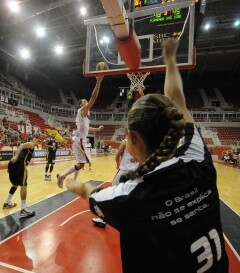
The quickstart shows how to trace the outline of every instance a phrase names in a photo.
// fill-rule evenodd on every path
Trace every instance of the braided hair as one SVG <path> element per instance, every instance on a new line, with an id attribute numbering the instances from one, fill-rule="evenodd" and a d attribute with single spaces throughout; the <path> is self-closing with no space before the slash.
<path id="1" fill-rule="evenodd" d="M 128 128 L 129 130 L 138 132 L 146 144 L 151 155 L 147 159 L 144 163 L 140 164 L 138 168 L 134 171 L 132 171 L 121 177 L 120 181 L 124 182 L 130 179 L 132 180 L 141 176 L 153 170 L 161 163 L 172 158 L 180 140 L 184 134 L 185 122 L 183 115 L 170 101 L 166 96 L 159 94 L 150 94 L 142 97 L 135 102 L 128 114 Z"/>

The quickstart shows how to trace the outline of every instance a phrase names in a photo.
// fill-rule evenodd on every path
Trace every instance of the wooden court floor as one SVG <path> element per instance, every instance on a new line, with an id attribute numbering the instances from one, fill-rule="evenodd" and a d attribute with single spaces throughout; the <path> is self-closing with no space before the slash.
<path id="1" fill-rule="evenodd" d="M 16 192 L 13 201 L 19 204 L 16 208 L 9 210 L 0 210 L 0 232 L 9 230 L 12 235 L 0 236 L 0 272 L 8 273 L 17 272 L 35 272 L 40 273 L 51 272 L 55 273 L 80 272 L 106 273 L 111 272 L 118 273 L 122 272 L 120 260 L 119 239 L 119 233 L 109 226 L 105 229 L 96 228 L 91 222 L 92 216 L 86 201 L 73 195 L 65 189 L 61 190 L 56 185 L 56 173 L 64 171 L 75 163 L 75 159 L 69 160 L 59 158 L 52 174 L 52 181 L 44 181 L 45 162 L 36 160 L 29 167 L 29 181 L 27 202 L 31 209 L 36 209 L 37 215 L 23 222 L 19 221 L 18 216 L 20 205 L 19 191 Z M 240 273 L 240 233 L 238 228 L 240 224 L 240 170 L 221 163 L 215 162 L 218 176 L 218 187 L 220 195 L 223 213 L 222 220 L 227 243 L 227 248 L 230 258 L 230 273 Z M 93 171 L 89 172 L 87 164 L 80 174 L 78 180 L 83 181 L 91 180 L 100 183 L 104 181 L 111 181 L 116 171 L 114 155 L 93 157 L 92 167 Z M 5 164 L 0 165 L 1 180 L 0 202 L 3 203 L 9 190 L 10 184 Z M 45 211 L 41 216 L 39 211 Z"/>
<path id="2" fill-rule="evenodd" d="M 52 175 L 52 181 L 44 181 L 45 169 L 45 161 L 37 159 L 31 163 L 31 164 L 28 168 L 28 192 L 27 203 L 30 205 L 38 202 L 53 195 L 63 191 L 56 186 L 56 174 L 63 172 L 76 163 L 75 159 L 73 156 L 71 159 L 61 158 L 57 160 Z M 232 167 L 221 162 L 220 163 L 214 162 L 217 172 L 217 180 L 218 188 L 221 200 L 239 215 L 240 215 L 240 169 Z M 109 155 L 105 156 L 93 156 L 92 167 L 92 172 L 89 172 L 87 163 L 85 169 L 81 172 L 78 178 L 79 181 L 95 180 L 100 181 L 112 181 L 113 178 L 116 172 L 116 165 L 113 155 Z M 0 184 L 1 182 L 0 200 L 3 204 L 11 185 L 8 178 L 8 174 L 6 168 L 6 162 L 4 163 L 0 163 Z M 0 218 L 19 210 L 20 208 L 20 203 L 17 207 L 10 210 L 4 210 L 0 211 Z M 19 203 L 20 197 L 19 196 L 19 192 L 17 191 L 13 200 L 14 202 Z"/>
<path id="3" fill-rule="evenodd" d="M 45 171 L 45 161 L 38 159 L 32 160 L 31 164 L 28 168 L 28 189 L 27 204 L 30 205 L 34 204 L 51 196 L 58 193 L 62 192 L 62 189 L 58 188 L 56 182 L 57 181 L 56 176 L 59 173 L 65 172 L 67 169 L 76 163 L 75 157 L 72 157 L 71 160 L 67 159 L 63 157 L 64 158 L 58 158 L 52 173 L 52 181 L 44 181 Z M 80 181 L 96 180 L 99 181 L 111 181 L 115 174 L 116 170 L 116 166 L 114 156 L 93 156 L 92 161 L 92 172 L 89 172 L 88 166 L 86 163 L 84 170 L 80 172 L 78 179 Z M 6 198 L 11 185 L 8 178 L 8 174 L 6 168 L 6 163 L 1 163 L 2 170 L 0 168 L 1 178 L 1 185 L 0 198 L 2 204 Z M 19 190 L 17 190 L 13 199 L 13 201 L 19 205 L 17 207 L 10 210 L 0 210 L 0 218 L 19 210 L 20 208 L 20 197 Z"/>

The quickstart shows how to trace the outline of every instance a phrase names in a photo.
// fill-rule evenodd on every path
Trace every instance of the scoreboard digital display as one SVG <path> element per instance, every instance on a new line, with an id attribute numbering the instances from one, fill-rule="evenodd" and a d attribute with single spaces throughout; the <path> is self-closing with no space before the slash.
<path id="1" fill-rule="evenodd" d="M 159 4 L 161 4 L 175 2 L 175 0 L 135 0 L 135 8 L 140 7 L 152 5 Z"/>
<path id="2" fill-rule="evenodd" d="M 162 4 L 175 2 L 177 0 L 134 0 L 135 2 L 135 8 L 146 6 L 158 4 Z M 201 0 L 195 0 L 195 3 L 199 2 Z"/>
<path id="3" fill-rule="evenodd" d="M 181 20 L 182 18 L 182 10 L 180 9 L 174 9 L 174 10 L 163 12 L 165 13 L 155 13 L 153 17 L 150 20 L 151 23 L 159 23 L 163 22 L 166 23 L 170 21 L 174 21 Z"/>
<path id="4" fill-rule="evenodd" d="M 164 12 L 165 13 L 155 13 L 151 19 L 149 20 L 151 24 L 152 23 L 165 23 L 176 22 L 180 21 L 184 18 L 185 14 L 184 15 L 183 9 L 178 8 L 173 10 L 172 10 Z M 152 5 L 169 3 L 178 2 L 175 0 L 135 0 L 135 8 L 139 8 L 148 6 Z M 199 4 L 200 0 L 195 0 L 195 4 Z"/>

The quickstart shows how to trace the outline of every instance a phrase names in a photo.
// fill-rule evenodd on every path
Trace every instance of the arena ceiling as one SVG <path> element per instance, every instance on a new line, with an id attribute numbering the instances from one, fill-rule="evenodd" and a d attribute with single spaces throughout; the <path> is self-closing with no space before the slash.
<path id="1" fill-rule="evenodd" d="M 83 20 L 91 17 L 105 14 L 100 0 L 18 0 L 21 11 L 18 15 L 10 13 L 6 6 L 8 0 L 1 0 L 0 5 L 0 57 L 2 69 L 5 69 L 8 63 L 12 73 L 22 73 L 26 71 L 30 74 L 32 73 L 40 77 L 49 78 L 55 75 L 68 76 L 82 76 L 82 67 L 85 56 L 86 40 L 86 27 Z M 207 0 L 206 9 L 204 15 L 197 13 L 195 20 L 195 28 L 196 68 L 188 74 L 197 73 L 201 78 L 201 75 L 212 72 L 217 73 L 226 73 L 235 77 L 240 75 L 240 24 L 237 26 L 233 25 L 236 20 L 240 20 L 240 0 Z M 19 47 L 24 45 L 31 49 L 32 57 L 28 62 L 22 61 L 19 57 L 17 52 Z M 57 58 L 52 51 L 52 47 L 57 42 L 63 42 L 65 51 L 64 58 Z M 45 39 L 36 38 L 33 28 L 38 25 L 42 25 L 48 30 Z M 85 7 L 87 11 L 85 16 L 80 15 L 80 7 Z M 207 31 L 203 30 L 206 23 L 211 23 L 211 28 Z M 124 3 L 128 6 L 128 2 Z"/>

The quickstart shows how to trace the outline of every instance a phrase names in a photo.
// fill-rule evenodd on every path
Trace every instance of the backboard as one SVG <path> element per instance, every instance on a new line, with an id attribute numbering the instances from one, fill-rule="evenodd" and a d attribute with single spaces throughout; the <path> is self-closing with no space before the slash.
<path id="1" fill-rule="evenodd" d="M 173 38 L 180 41 L 177 57 L 177 62 L 180 69 L 192 69 L 195 65 L 195 59 L 193 43 L 194 29 L 194 21 L 195 7 L 194 0 L 172 0 L 165 3 L 162 0 L 161 3 L 155 4 L 158 0 L 139 1 L 135 0 L 135 8 L 131 12 L 127 11 L 129 22 L 133 24 L 136 33 L 141 47 L 141 64 L 138 68 L 133 70 L 129 69 L 122 59 L 114 43 L 114 35 L 105 15 L 100 16 L 88 19 L 84 21 L 87 26 L 86 58 L 84 63 L 83 74 L 86 76 L 96 76 L 101 74 L 105 75 L 122 74 L 141 72 L 161 71 L 165 69 L 162 56 L 162 51 L 160 45 L 163 40 L 169 38 Z M 96 71 L 96 67 L 99 62 L 103 62 L 107 63 L 109 70 Z M 141 3 L 149 3 L 144 5 Z"/>

